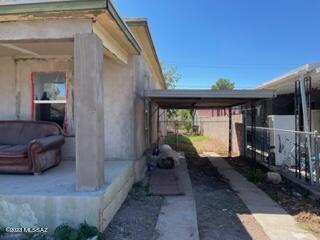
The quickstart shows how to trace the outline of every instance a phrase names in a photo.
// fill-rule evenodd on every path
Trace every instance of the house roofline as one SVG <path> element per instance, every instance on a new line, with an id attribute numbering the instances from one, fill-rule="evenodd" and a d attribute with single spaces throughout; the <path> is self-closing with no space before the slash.
<path id="1" fill-rule="evenodd" d="M 118 25 L 120 29 L 124 32 L 126 37 L 128 40 L 132 45 L 137 52 L 140 53 L 142 49 L 138 42 L 135 38 L 134 36 L 123 19 L 120 16 L 113 5 L 110 0 L 107 0 L 107 9 Z"/>
<path id="2" fill-rule="evenodd" d="M 65 0 L 63 1 L 58 1 L 54 2 L 50 1 L 45 2 L 27 3 L 20 3 L 4 4 L 0 5 L 0 15 L 4 15 L 27 14 L 31 13 L 50 12 L 68 11 L 77 10 L 91 10 L 106 9 L 108 0 Z"/>
<path id="3" fill-rule="evenodd" d="M 314 63 L 312 64 L 306 64 L 299 67 L 290 71 L 275 78 L 269 81 L 263 83 L 255 87 L 255 89 L 261 89 L 270 87 L 273 85 L 282 83 L 289 79 L 297 77 L 299 77 L 302 75 L 309 74 L 315 71 L 320 72 L 320 63 Z"/>
<path id="4" fill-rule="evenodd" d="M 119 15 L 110 0 L 63 0 L 65 1 L 51 2 L 27 3 L 0 5 L 0 15 L 20 15 L 40 13 L 47 12 L 60 12 L 67 11 L 102 10 L 106 10 L 111 16 L 114 20 L 125 36 L 137 53 L 141 53 L 141 48 L 139 44 L 130 30 L 126 24 Z"/>
<path id="5" fill-rule="evenodd" d="M 148 23 L 147 18 L 124 18 L 124 20 L 128 26 L 142 26 L 144 27 L 147 34 L 147 36 L 151 45 L 151 46 L 153 53 L 154 56 L 157 63 L 158 70 L 160 71 L 161 79 L 163 86 L 166 87 L 166 85 L 160 62 L 158 56 L 150 30 Z"/>

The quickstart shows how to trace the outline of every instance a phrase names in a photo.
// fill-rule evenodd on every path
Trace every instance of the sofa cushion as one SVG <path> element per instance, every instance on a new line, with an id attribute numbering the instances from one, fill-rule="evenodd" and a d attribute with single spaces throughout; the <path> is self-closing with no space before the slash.
<path id="1" fill-rule="evenodd" d="M 0 121 L 0 145 L 27 145 L 31 141 L 35 139 L 42 138 L 50 136 L 55 136 L 62 135 L 62 131 L 60 127 L 55 123 L 51 122 L 33 121 Z"/>
<path id="2" fill-rule="evenodd" d="M 19 157 L 20 158 L 26 158 L 28 154 L 28 152 L 27 145 L 0 145 L 0 157 L 11 157 L 15 158 Z"/>

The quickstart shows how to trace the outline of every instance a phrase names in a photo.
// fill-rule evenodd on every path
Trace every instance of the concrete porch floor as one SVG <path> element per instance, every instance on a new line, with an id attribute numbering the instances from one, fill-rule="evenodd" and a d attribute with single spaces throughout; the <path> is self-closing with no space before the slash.
<path id="1" fill-rule="evenodd" d="M 45 172 L 41 176 L 25 175 L 18 175 L 0 174 L 0 226 L 27 227 L 32 227 L 37 226 L 44 227 L 48 227 L 49 231 L 53 231 L 55 227 L 63 223 L 68 223 L 71 225 L 77 225 L 85 220 L 89 223 L 98 227 L 102 231 L 108 224 L 125 199 L 134 181 L 132 161 L 105 161 L 105 184 L 99 191 L 91 192 L 75 192 L 75 161 L 63 161 L 60 165 Z"/>

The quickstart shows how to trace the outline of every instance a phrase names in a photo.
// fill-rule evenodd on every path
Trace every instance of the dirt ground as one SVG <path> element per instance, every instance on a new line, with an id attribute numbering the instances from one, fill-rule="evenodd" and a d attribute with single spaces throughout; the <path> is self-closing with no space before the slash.
<path id="1" fill-rule="evenodd" d="M 149 179 L 147 176 L 144 181 L 138 184 L 133 187 L 124 203 L 104 233 L 104 239 L 111 240 L 151 240 L 154 233 L 154 229 L 156 225 L 161 206 L 162 204 L 163 198 L 158 196 L 150 196 L 148 193 L 148 183 Z"/>
<path id="2" fill-rule="evenodd" d="M 193 145 L 196 149 L 198 153 L 210 152 L 214 152 L 220 155 L 221 156 L 227 156 L 228 154 L 228 147 L 220 141 L 217 139 L 210 138 L 202 142 L 194 142 Z"/>
<path id="3" fill-rule="evenodd" d="M 180 146 L 179 151 L 184 151 L 187 159 L 189 173 L 191 178 L 196 203 L 198 224 L 200 239 L 204 240 L 225 239 L 223 240 L 248 239 L 267 240 L 268 238 L 242 201 L 230 187 L 228 183 L 218 172 L 212 165 L 207 158 L 199 157 L 196 147 L 190 143 L 186 143 Z M 129 240 L 137 239 L 142 240 L 152 240 L 152 236 L 156 236 L 154 230 L 163 200 L 163 198 L 148 195 L 148 177 L 144 182 L 134 187 L 127 198 L 125 202 L 111 223 L 106 230 L 104 234 L 105 239 L 116 240 L 120 239 Z"/>
<path id="4" fill-rule="evenodd" d="M 299 189 L 293 185 L 286 181 L 278 185 L 266 182 L 264 178 L 265 174 L 268 171 L 258 165 L 254 183 L 261 189 L 265 192 L 291 215 L 295 218 L 299 225 L 305 229 L 312 231 L 316 235 L 319 240 L 320 238 L 320 202 L 309 198 L 308 193 Z M 242 158 L 235 158 L 228 161 L 236 170 L 246 177 L 252 180 L 252 176 L 251 169 L 246 160 Z"/>
<path id="5" fill-rule="evenodd" d="M 195 155 L 192 157 L 188 156 L 188 166 L 196 202 L 198 221 L 199 234 L 201 240 L 223 239 L 225 240 L 242 239 L 256 239 L 261 240 L 268 239 L 261 227 L 250 214 L 248 209 L 234 191 L 230 187 L 228 183 L 217 171 L 211 164 L 207 158 L 202 158 Z"/>
<path id="6" fill-rule="evenodd" d="M 179 135 L 178 146 L 178 150 L 187 151 L 193 152 L 196 151 L 196 153 L 201 154 L 205 152 L 214 152 L 220 155 L 221 156 L 228 156 L 228 146 L 218 139 L 214 138 L 211 138 L 207 136 L 195 135 Z M 171 145 L 174 149 L 175 147 L 175 136 L 173 135 L 168 135 L 165 139 L 165 143 Z"/>

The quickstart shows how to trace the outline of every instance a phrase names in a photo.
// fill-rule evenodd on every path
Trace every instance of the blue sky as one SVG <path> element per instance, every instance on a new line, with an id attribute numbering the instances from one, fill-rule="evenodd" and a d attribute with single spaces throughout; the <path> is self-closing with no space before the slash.
<path id="1" fill-rule="evenodd" d="M 145 0 L 112 0 L 122 17 L 147 17 L 159 59 L 169 65 L 176 65 L 182 77 L 178 84 L 178 88 L 207 88 L 217 79 L 221 77 L 230 79 L 236 83 L 236 88 L 251 88 L 263 82 L 271 79 L 294 68 L 307 63 L 320 62 L 320 0 L 268 0 L 264 1 L 250 0 Z"/>

